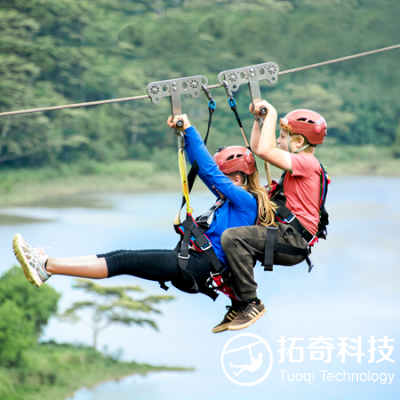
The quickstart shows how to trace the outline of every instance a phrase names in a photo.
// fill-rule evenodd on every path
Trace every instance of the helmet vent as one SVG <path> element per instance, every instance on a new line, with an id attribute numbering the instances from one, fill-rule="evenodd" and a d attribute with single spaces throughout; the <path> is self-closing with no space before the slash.
<path id="1" fill-rule="evenodd" d="M 213 158 L 215 162 L 219 167 L 220 171 L 226 175 L 233 173 L 241 172 L 246 175 L 252 175 L 256 169 L 255 160 L 250 150 L 245 147 L 241 146 L 230 146 L 230 147 L 219 149 L 220 151 L 215 154 Z"/>
<path id="2" fill-rule="evenodd" d="M 286 127 L 290 127 L 289 132 L 293 134 L 299 134 L 305 136 L 311 144 L 315 145 L 323 143 L 325 137 L 327 132 L 327 125 L 325 119 L 319 114 L 311 110 L 303 109 L 298 109 L 290 112 L 283 118 L 280 121 L 281 128 L 287 130 Z M 283 123 L 287 121 L 287 124 Z"/>
<path id="3" fill-rule="evenodd" d="M 315 122 L 307 118 L 299 118 L 295 120 L 297 121 L 306 122 L 311 124 L 315 124 Z"/>

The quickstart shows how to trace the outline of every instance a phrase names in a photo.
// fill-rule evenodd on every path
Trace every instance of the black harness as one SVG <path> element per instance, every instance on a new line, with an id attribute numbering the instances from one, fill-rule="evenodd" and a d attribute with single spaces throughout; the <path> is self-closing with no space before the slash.
<path id="1" fill-rule="evenodd" d="M 180 269 L 185 271 L 188 265 L 190 257 L 189 251 L 190 247 L 194 247 L 198 251 L 204 253 L 211 265 L 210 278 L 206 281 L 205 286 L 201 288 L 202 292 L 210 297 L 214 300 L 218 297 L 218 292 L 221 292 L 233 300 L 240 300 L 240 298 L 232 286 L 227 283 L 229 279 L 229 273 L 224 265 L 220 261 L 215 253 L 211 242 L 206 234 L 211 224 L 215 212 L 226 203 L 226 199 L 219 198 L 209 210 L 198 217 L 194 220 L 191 214 L 188 213 L 184 222 L 178 225 L 174 225 L 175 230 L 181 237 L 175 249 L 178 253 L 178 262 Z M 194 280 L 194 287 L 195 291 L 200 291 Z"/>
<path id="2" fill-rule="evenodd" d="M 269 226 L 266 239 L 265 250 L 265 255 L 263 264 L 265 271 L 273 271 L 273 260 L 275 251 L 291 255 L 300 255 L 304 257 L 308 265 L 310 273 L 314 265 L 309 256 L 311 253 L 311 247 L 320 239 L 326 239 L 327 235 L 327 226 L 329 223 L 329 216 L 325 208 L 325 204 L 328 188 L 328 175 L 323 165 L 320 162 L 321 174 L 320 219 L 318 227 L 318 231 L 316 235 L 312 235 L 300 222 L 297 218 L 286 206 L 286 199 L 284 192 L 283 184 L 287 171 L 283 173 L 276 189 L 271 199 L 278 207 L 276 214 L 276 219 L 281 223 L 290 225 L 307 241 L 307 246 L 303 248 L 278 243 L 277 230 L 277 226 Z"/>
<path id="3" fill-rule="evenodd" d="M 191 246 L 195 247 L 197 251 L 204 253 L 207 257 L 212 267 L 212 275 L 220 275 L 225 272 L 225 268 L 221 263 L 215 253 L 211 242 L 205 234 L 210 226 L 209 221 L 212 221 L 214 213 L 217 210 L 225 204 L 226 200 L 219 198 L 207 212 L 201 215 L 194 220 L 191 214 L 188 213 L 184 222 L 179 225 L 174 225 L 175 231 L 182 236 L 175 249 L 178 253 L 178 261 L 179 265 L 182 269 L 186 269 L 190 258 L 189 249 Z"/>

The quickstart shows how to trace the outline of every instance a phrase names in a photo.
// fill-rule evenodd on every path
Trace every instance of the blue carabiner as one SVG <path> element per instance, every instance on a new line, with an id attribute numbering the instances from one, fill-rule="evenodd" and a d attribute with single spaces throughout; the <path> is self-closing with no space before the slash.
<path id="1" fill-rule="evenodd" d="M 209 108 L 215 110 L 216 106 L 216 102 L 212 99 L 213 100 L 209 100 L 208 105 Z"/>
<path id="2" fill-rule="evenodd" d="M 233 97 L 229 97 L 228 102 L 231 107 L 232 107 L 236 106 L 236 102 L 234 98 Z"/>

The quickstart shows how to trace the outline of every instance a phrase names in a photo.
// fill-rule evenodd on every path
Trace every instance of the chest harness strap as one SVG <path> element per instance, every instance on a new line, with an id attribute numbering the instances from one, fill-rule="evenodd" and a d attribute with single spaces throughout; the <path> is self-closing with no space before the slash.
<path id="1" fill-rule="evenodd" d="M 305 248 L 301 248 L 280 243 L 277 240 L 277 227 L 268 227 L 265 249 L 264 266 L 264 270 L 269 271 L 273 271 L 273 261 L 274 251 L 292 255 L 300 255 L 304 256 L 309 268 L 308 272 L 310 272 L 314 266 L 309 256 L 311 253 L 311 247 L 321 238 L 326 240 L 327 234 L 327 226 L 329 223 L 329 216 L 325 208 L 325 204 L 328 188 L 329 178 L 324 166 L 320 164 L 321 171 L 320 176 L 321 181 L 320 198 L 319 207 L 320 205 L 320 221 L 318 227 L 318 231 L 316 235 L 312 235 L 300 222 L 297 218 L 286 206 L 286 198 L 283 192 L 283 184 L 287 171 L 283 173 L 276 189 L 271 198 L 276 204 L 278 208 L 276 212 L 276 219 L 281 223 L 291 225 L 308 243 Z"/>
<path id="2" fill-rule="evenodd" d="M 225 271 L 225 267 L 221 263 L 215 254 L 211 242 L 205 233 L 209 228 L 208 220 L 212 220 L 214 212 L 224 204 L 226 200 L 218 199 L 214 205 L 204 214 L 194 220 L 191 212 L 187 212 L 185 222 L 177 224 L 178 220 L 174 220 L 174 227 L 177 233 L 181 235 L 181 238 L 176 248 L 178 251 L 179 264 L 182 269 L 186 268 L 190 259 L 189 250 L 191 246 L 195 247 L 197 251 L 202 252 L 206 255 L 212 266 L 212 274 L 220 274 Z"/>

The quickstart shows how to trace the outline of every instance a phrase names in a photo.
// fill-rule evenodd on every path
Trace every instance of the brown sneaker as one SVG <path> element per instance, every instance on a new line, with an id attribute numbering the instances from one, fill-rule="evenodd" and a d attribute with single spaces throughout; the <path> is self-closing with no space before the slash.
<path id="1" fill-rule="evenodd" d="M 249 303 L 244 307 L 242 307 L 237 315 L 234 320 L 228 326 L 228 330 L 240 330 L 246 328 L 251 325 L 259 319 L 266 311 L 264 305 L 261 300 L 259 306 L 253 303 Z"/>
<path id="2" fill-rule="evenodd" d="M 225 315 L 222 321 L 212 329 L 212 333 L 217 333 L 222 332 L 228 330 L 228 327 L 238 314 L 239 310 L 239 307 L 233 306 L 227 306 L 228 311 Z"/>

